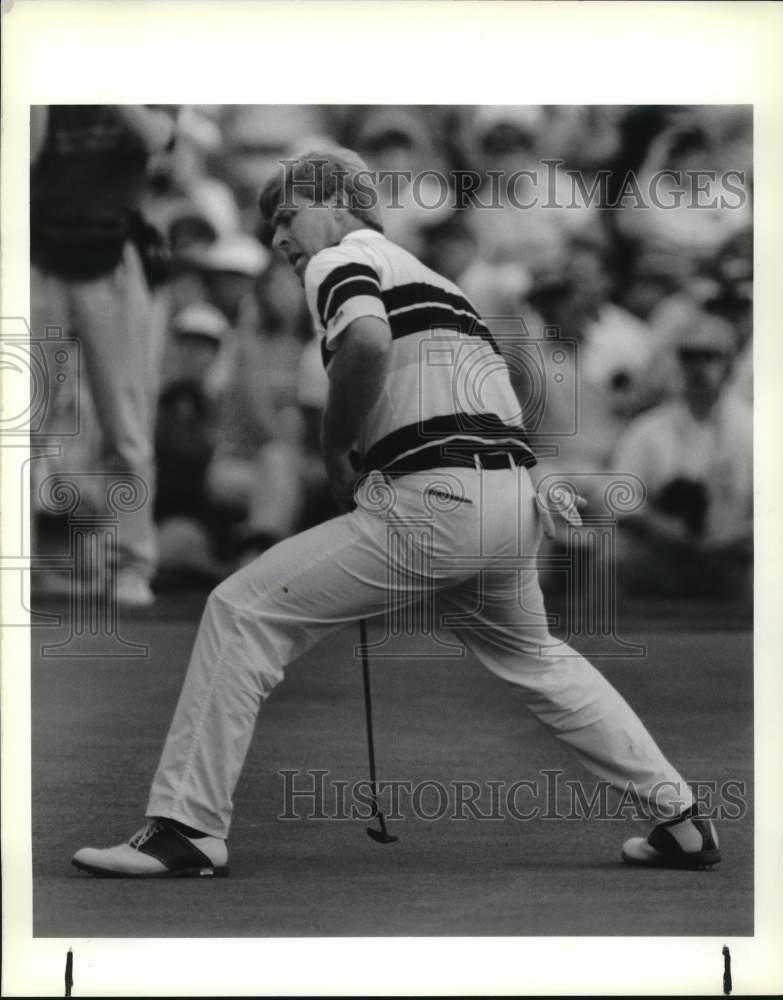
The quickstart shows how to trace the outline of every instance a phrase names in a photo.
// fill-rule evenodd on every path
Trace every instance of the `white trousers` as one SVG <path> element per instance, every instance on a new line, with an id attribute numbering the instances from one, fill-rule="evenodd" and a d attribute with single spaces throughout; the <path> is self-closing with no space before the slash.
<path id="1" fill-rule="evenodd" d="M 652 815 L 668 816 L 692 803 L 691 792 L 620 694 L 581 655 L 549 635 L 534 559 L 543 534 L 530 475 L 522 469 L 491 471 L 452 469 L 409 475 L 388 483 L 373 472 L 357 490 L 357 509 L 282 542 L 217 586 L 207 601 L 180 697 L 152 786 L 146 814 L 176 819 L 216 837 L 227 837 L 232 814 L 232 799 L 262 703 L 284 676 L 286 667 L 336 627 L 432 602 L 437 630 L 450 629 L 490 671 L 521 689 L 527 707 L 554 736 L 571 746 L 584 767 L 622 792 L 630 781 Z"/>
<path id="2" fill-rule="evenodd" d="M 87 281 L 68 280 L 31 267 L 31 323 L 34 337 L 42 337 L 47 326 L 61 327 L 64 335 L 78 337 L 98 427 L 80 427 L 79 437 L 91 440 L 96 431 L 100 431 L 102 468 L 108 472 L 139 474 L 149 490 L 149 499 L 139 510 L 119 514 L 118 559 L 120 566 L 131 566 L 146 578 L 152 578 L 157 564 L 157 541 L 152 512 L 155 483 L 153 428 L 156 401 L 159 346 L 155 343 L 150 298 L 137 251 L 129 242 L 117 267 L 107 275 Z M 44 460 L 32 464 L 39 481 L 45 475 Z M 80 461 L 89 461 L 90 446 L 85 442 Z M 62 469 L 63 473 L 96 471 L 92 468 Z M 59 386 L 52 384 L 52 392 L 56 394 Z"/>

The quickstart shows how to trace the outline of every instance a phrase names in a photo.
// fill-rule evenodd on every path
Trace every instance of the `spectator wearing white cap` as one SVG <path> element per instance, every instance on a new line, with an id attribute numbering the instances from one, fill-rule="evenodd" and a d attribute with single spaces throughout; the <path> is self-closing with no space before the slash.
<path id="1" fill-rule="evenodd" d="M 235 526 L 224 550 L 227 556 L 241 549 L 254 553 L 294 532 L 305 502 L 311 470 L 306 454 L 306 429 L 297 394 L 300 359 L 309 332 L 300 285 L 290 269 L 273 264 L 255 276 L 250 293 L 241 298 L 239 242 L 233 248 L 223 248 L 218 244 L 211 248 L 204 263 L 211 300 L 237 317 L 207 387 L 218 404 L 215 451 L 207 473 L 207 489 L 211 505 L 225 511 L 224 521 Z M 256 268 L 248 255 L 246 277 Z"/>
<path id="2" fill-rule="evenodd" d="M 222 311 L 232 325 L 252 324 L 253 320 L 247 314 L 253 311 L 252 292 L 255 282 L 269 263 L 270 253 L 255 237 L 242 233 L 234 233 L 220 237 L 194 256 L 194 261 L 202 274 L 210 301 Z"/>
<path id="3" fill-rule="evenodd" d="M 648 498 L 640 510 L 622 521 L 620 538 L 621 584 L 638 593 L 657 592 L 673 596 L 690 594 L 747 597 L 751 583 L 753 478 L 752 408 L 728 386 L 736 349 L 736 339 L 730 323 L 703 312 L 679 335 L 676 351 L 682 378 L 680 395 L 635 419 L 619 443 L 613 463 L 617 473 L 631 473 L 642 481 Z"/>
<path id="4" fill-rule="evenodd" d="M 208 304 L 220 312 L 227 322 L 228 330 L 222 337 L 220 354 L 207 379 L 206 388 L 211 397 L 221 401 L 221 413 L 235 396 L 235 386 L 239 380 L 258 378 L 258 392 L 253 394 L 250 403 L 252 419 L 268 424 L 269 416 L 263 392 L 265 366 L 253 363 L 254 345 L 260 326 L 260 315 L 254 291 L 256 283 L 269 265 L 270 253 L 256 238 L 244 233 L 234 233 L 219 238 L 207 246 L 191 251 L 190 258 L 193 268 L 198 272 Z"/>
<path id="5" fill-rule="evenodd" d="M 221 311 L 208 303 L 201 302 L 188 305 L 173 318 L 171 325 L 171 332 L 175 355 L 170 378 L 172 380 L 192 382 L 204 387 L 224 341 L 230 330 L 228 321 Z"/>
<path id="6" fill-rule="evenodd" d="M 221 334 L 221 356 L 211 372 L 209 390 L 214 394 L 222 391 L 222 383 L 230 366 L 236 331 L 245 327 L 256 328 L 258 321 L 252 291 L 255 282 L 268 263 L 269 253 L 255 238 L 241 233 L 232 233 L 218 238 L 210 228 L 203 238 L 191 240 L 177 251 L 176 265 L 169 288 L 169 304 L 181 323 L 187 307 L 208 305 L 222 315 L 224 324 L 232 335 Z M 181 344 L 176 337 L 174 327 L 170 326 L 162 364 L 163 382 L 178 377 Z"/>

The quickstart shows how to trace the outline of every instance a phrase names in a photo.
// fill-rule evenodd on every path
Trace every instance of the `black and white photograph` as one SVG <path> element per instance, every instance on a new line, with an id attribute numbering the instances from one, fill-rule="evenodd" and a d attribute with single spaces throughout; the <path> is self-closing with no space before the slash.
<path id="1" fill-rule="evenodd" d="M 765 101 L 744 81 L 742 60 L 779 21 L 773 5 L 646 4 L 648 16 L 692 19 L 729 51 L 708 15 L 720 6 L 729 25 L 750 8 L 737 85 L 712 94 L 647 78 L 645 86 L 579 86 L 597 59 L 583 53 L 555 85 L 510 62 L 527 17 L 607 15 L 606 4 L 482 5 L 510 34 L 482 56 L 486 79 L 473 91 L 455 78 L 453 95 L 406 62 L 392 18 L 464 11 L 466 47 L 478 4 L 301 4 L 298 19 L 275 4 L 225 5 L 225 23 L 200 4 L 170 4 L 158 27 L 126 8 L 127 40 L 101 3 L 66 4 L 93 21 L 98 64 L 106 68 L 148 37 L 139 70 L 163 56 L 188 8 L 196 21 L 153 78 L 124 70 L 124 83 L 42 81 L 28 66 L 11 116 L 17 141 L 4 156 L 3 240 L 25 294 L 2 287 L 3 482 L 3 674 L 4 958 L 6 995 L 275 994 L 776 993 L 782 972 L 770 944 L 780 927 L 780 806 L 773 801 L 780 750 L 779 541 L 768 529 L 777 504 L 774 337 L 781 216 L 762 201 L 781 150 L 766 147 L 780 113 L 780 71 Z M 2 16 L 36 52 L 22 19 L 54 4 L 23 2 Z M 6 211 L 9 177 L 26 193 L 13 218 Z M 428 72 L 437 77 L 455 58 L 436 45 Z M 277 66 L 309 81 L 296 100 Z M 258 40 L 257 77 L 236 71 Z M 215 64 L 195 42 L 215 25 Z M 644 22 L 624 29 L 645 54 Z M 340 50 L 338 24 L 357 34 Z M 61 28 L 66 52 L 75 21 Z"/>

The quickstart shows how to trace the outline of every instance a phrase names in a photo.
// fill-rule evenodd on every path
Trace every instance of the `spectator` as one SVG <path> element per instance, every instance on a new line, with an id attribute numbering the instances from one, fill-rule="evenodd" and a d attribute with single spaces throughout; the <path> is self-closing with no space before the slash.
<path id="1" fill-rule="evenodd" d="M 512 264 L 519 269 L 521 291 L 527 283 L 524 269 L 538 269 L 551 266 L 563 257 L 568 238 L 597 225 L 595 209 L 578 201 L 574 208 L 572 185 L 559 167 L 543 163 L 550 157 L 544 109 L 539 107 L 485 106 L 476 110 L 472 132 L 472 161 L 486 179 L 478 193 L 478 203 L 470 207 L 469 218 L 477 240 L 481 259 L 491 266 Z"/>
<path id="2" fill-rule="evenodd" d="M 647 491 L 645 506 L 622 522 L 619 548 L 621 581 L 631 592 L 678 596 L 707 595 L 746 596 L 750 593 L 752 548 L 752 408 L 727 387 L 737 343 L 729 323 L 717 317 L 702 313 L 680 336 L 676 351 L 683 378 L 680 398 L 666 402 L 635 420 L 620 441 L 613 464 L 618 473 L 631 473 L 639 478 Z"/>
<path id="3" fill-rule="evenodd" d="M 159 401 L 156 431 L 156 455 L 159 471 L 155 511 L 159 531 L 161 575 L 183 574 L 191 567 L 193 551 L 199 554 L 194 568 L 202 575 L 205 566 L 204 553 L 209 551 L 211 543 L 209 533 L 212 520 L 206 488 L 206 475 L 215 445 L 215 406 L 207 391 L 207 385 L 222 343 L 229 332 L 228 322 L 220 311 L 206 303 L 198 303 L 183 309 L 172 321 L 172 342 L 174 346 L 171 371 Z M 198 545 L 191 544 L 197 536 L 200 540 Z M 189 544 L 183 547 L 182 538 Z"/>
<path id="4" fill-rule="evenodd" d="M 181 215 L 177 214 L 170 221 L 168 229 L 168 240 L 173 260 L 178 262 L 183 259 L 188 260 L 191 254 L 201 255 L 217 238 L 218 232 L 205 216 L 197 214 L 186 214 Z"/>
<path id="5" fill-rule="evenodd" d="M 222 136 L 218 124 L 193 107 L 187 106 L 182 108 L 177 120 L 175 144 L 169 149 L 158 153 L 150 166 L 148 183 L 143 202 L 144 214 L 162 231 L 168 231 L 173 221 L 184 216 L 198 216 L 206 220 L 216 233 L 225 234 L 240 231 L 240 216 L 233 194 L 225 181 L 210 175 L 207 161 L 216 159 L 222 148 Z"/>
<path id="6" fill-rule="evenodd" d="M 207 511 L 205 476 L 214 447 L 214 416 L 210 411 L 209 401 L 202 387 L 196 382 L 181 380 L 166 385 L 159 402 L 156 441 L 156 452 L 161 468 L 160 482 L 156 500 L 156 516 L 163 531 L 167 519 L 176 516 L 204 522 Z"/>
<path id="7" fill-rule="evenodd" d="M 644 247 L 620 240 L 614 243 L 622 250 L 623 260 L 619 267 L 617 276 L 619 280 L 618 303 L 646 323 L 651 323 L 653 313 L 662 301 L 681 292 L 688 285 L 689 276 L 671 274 L 650 265 L 644 256 Z"/>
<path id="8" fill-rule="evenodd" d="M 217 241 L 203 257 L 202 267 L 211 301 L 224 312 L 234 329 L 206 385 L 217 405 L 216 446 L 207 471 L 207 490 L 211 506 L 222 513 L 215 521 L 215 528 L 231 526 L 219 539 L 219 552 L 228 559 L 242 550 L 249 556 L 293 532 L 304 503 L 303 457 L 304 425 L 297 399 L 297 376 L 304 340 L 302 289 L 293 275 L 274 264 L 268 267 L 268 253 L 254 238 L 243 235 Z"/>
<path id="9" fill-rule="evenodd" d="M 421 258 L 424 263 L 461 287 L 476 259 L 476 241 L 462 210 L 456 210 L 426 226 L 422 229 L 423 243 L 421 250 Z"/>
<path id="10" fill-rule="evenodd" d="M 720 249 L 715 260 L 712 274 L 719 287 L 719 291 L 712 304 L 712 308 L 733 323 L 741 349 L 751 339 L 753 326 L 753 235 L 751 230 L 744 230 L 729 239 Z"/>
<path id="11" fill-rule="evenodd" d="M 617 226 L 623 236 L 642 247 L 647 272 L 673 275 L 679 279 L 695 273 L 701 265 L 711 260 L 727 240 L 748 228 L 751 223 L 750 178 L 748 174 L 731 178 L 731 189 L 724 186 L 724 171 L 739 170 L 745 166 L 745 151 L 739 156 L 740 143 L 725 141 L 713 122 L 694 111 L 680 116 L 678 120 L 655 137 L 639 170 L 638 187 L 643 192 L 655 191 L 655 200 L 647 199 L 644 207 L 634 207 L 633 203 L 617 216 Z M 699 170 L 703 173 L 701 192 L 695 189 Z M 705 172 L 713 171 L 711 181 Z M 750 118 L 745 115 L 747 129 Z"/>
<path id="12" fill-rule="evenodd" d="M 678 360 L 677 345 L 680 339 L 693 324 L 697 323 L 719 291 L 718 285 L 710 277 L 690 275 L 673 294 L 662 297 L 649 314 L 647 321 L 655 336 L 655 348 L 647 369 L 648 384 L 657 391 L 661 399 L 679 397 L 681 393 L 682 369 Z"/>
<path id="13" fill-rule="evenodd" d="M 31 117 L 31 323 L 34 337 L 42 336 L 46 326 L 55 325 L 80 338 L 101 438 L 101 467 L 110 472 L 136 474 L 154 492 L 153 422 L 156 387 L 150 296 L 142 260 L 133 241 L 149 155 L 170 145 L 174 131 L 172 110 L 138 105 L 33 107 Z M 158 561 L 151 500 L 135 512 L 119 515 L 116 596 L 125 605 L 144 606 L 154 601 L 150 585 Z"/>
<path id="14" fill-rule="evenodd" d="M 450 212 L 451 193 L 445 173 L 438 170 L 439 163 L 431 133 L 421 111 L 410 111 L 400 108 L 389 108 L 367 114 L 358 132 L 356 147 L 372 171 L 378 172 L 379 180 L 377 186 L 385 232 L 389 238 L 414 254 L 420 253 L 423 245 L 422 228 L 445 218 Z"/>
<path id="15" fill-rule="evenodd" d="M 654 335 L 644 323 L 610 299 L 611 286 L 606 248 L 601 244 L 582 238 L 571 241 L 561 266 L 551 273 L 538 276 L 528 297 L 532 310 L 527 312 L 526 325 L 532 337 L 540 341 L 545 327 L 557 327 L 560 338 L 576 346 L 568 354 L 570 368 L 559 383 L 553 378 L 558 369 L 546 359 L 546 403 L 538 426 L 529 428 L 541 445 L 557 445 L 557 457 L 540 459 L 540 472 L 596 472 L 606 469 L 616 443 L 633 415 L 648 404 L 646 369 L 654 349 Z M 525 364 L 512 364 L 512 377 L 525 374 Z M 521 401 L 530 394 L 530 386 L 523 382 L 518 391 Z"/>
<path id="16" fill-rule="evenodd" d="M 575 169 L 581 172 L 588 184 L 588 190 L 596 171 L 608 165 L 619 152 L 621 142 L 620 123 L 623 113 L 622 107 L 593 105 L 555 105 L 546 108 L 547 157 L 563 159 L 566 169 Z"/>
<path id="17" fill-rule="evenodd" d="M 254 237 L 237 232 L 218 239 L 201 252 L 192 251 L 190 255 L 195 265 L 200 271 L 206 293 L 211 303 L 221 310 L 233 327 L 252 326 L 258 322 L 256 305 L 253 296 L 254 283 L 267 266 L 270 254 Z"/>
<path id="18" fill-rule="evenodd" d="M 160 471 L 155 513 L 159 528 L 160 548 L 160 566 L 159 585 L 164 588 L 172 583 L 172 577 L 179 585 L 185 578 L 216 578 L 221 574 L 212 554 L 210 506 L 206 490 L 206 474 L 214 448 L 214 414 L 202 385 L 195 381 L 183 379 L 167 384 L 159 400 L 156 434 L 156 455 Z"/>
<path id="19" fill-rule="evenodd" d="M 177 382 L 187 382 L 205 390 L 210 381 L 210 377 L 221 347 L 230 331 L 228 321 L 221 311 L 207 303 L 201 302 L 187 306 L 175 316 L 171 324 L 171 334 L 172 354 L 166 383 Z"/>
<path id="20" fill-rule="evenodd" d="M 648 321 L 656 336 L 656 353 L 650 364 L 649 377 L 650 384 L 659 387 L 669 395 L 676 394 L 681 374 L 675 350 L 678 338 L 704 311 L 721 316 L 732 324 L 739 351 L 752 336 L 752 239 L 748 240 L 749 234 L 743 231 L 725 244 L 716 256 L 700 265 L 698 272 L 681 283 L 679 290 L 661 299 L 651 312 Z M 749 372 L 746 361 L 735 366 L 735 377 L 746 383 Z"/>
<path id="21" fill-rule="evenodd" d="M 256 290 L 259 298 L 258 327 L 246 324 L 231 331 L 223 313 L 205 302 L 189 306 L 171 323 L 176 352 L 171 381 L 161 396 L 157 440 L 161 474 L 156 513 L 160 520 L 161 568 L 167 582 L 203 581 L 229 571 L 236 556 L 254 552 L 292 532 L 303 506 L 302 486 L 319 487 L 318 469 L 303 457 L 304 422 L 298 403 L 298 368 L 303 346 L 301 289 L 289 270 L 274 266 L 260 276 Z M 259 258 L 249 252 L 244 261 L 236 251 L 251 238 L 233 241 L 233 259 L 224 246 L 209 258 L 211 278 L 218 276 L 222 265 L 233 267 L 251 285 Z M 233 299 L 233 290 L 243 287 L 232 282 L 224 287 L 220 299 L 226 307 Z M 228 310 L 247 319 L 249 310 Z"/>
<path id="22" fill-rule="evenodd" d="M 171 259 L 167 289 L 167 309 L 169 317 L 177 314 L 189 305 L 205 301 L 208 295 L 204 276 L 201 269 L 201 265 L 208 249 L 217 239 L 217 233 L 213 226 L 204 218 L 198 215 L 185 215 L 172 218 L 168 231 L 168 239 L 171 255 Z"/>
<path id="23" fill-rule="evenodd" d="M 280 169 L 280 161 L 303 136 L 320 134 L 324 131 L 323 116 L 317 108 L 305 106 L 239 105 L 226 108 L 222 120 L 224 143 L 224 176 L 232 190 L 239 209 L 242 228 L 247 233 L 254 233 L 258 224 L 258 194 L 274 171 Z"/>

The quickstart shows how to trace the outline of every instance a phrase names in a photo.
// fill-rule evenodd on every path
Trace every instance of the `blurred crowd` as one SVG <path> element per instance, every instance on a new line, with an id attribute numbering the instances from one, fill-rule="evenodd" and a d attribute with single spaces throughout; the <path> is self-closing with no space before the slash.
<path id="1" fill-rule="evenodd" d="M 200 106 L 137 110 L 170 122 L 170 132 L 114 115 L 111 108 L 81 108 L 83 120 L 52 117 L 33 133 L 33 326 L 73 319 L 74 333 L 84 339 L 88 375 L 72 398 L 59 399 L 49 420 L 78 403 L 82 429 L 45 468 L 45 473 L 105 467 L 135 470 L 154 486 L 149 523 L 129 527 L 123 595 L 129 603 L 148 604 L 156 587 L 217 580 L 276 541 L 335 514 L 317 448 L 327 382 L 298 281 L 286 262 L 274 258 L 258 212 L 258 193 L 284 157 L 338 144 L 357 150 L 371 169 L 388 173 L 380 188 L 386 234 L 463 288 L 492 328 L 509 363 L 538 459 L 538 479 L 567 472 L 598 513 L 608 474 L 636 478 L 647 497 L 621 521 L 617 548 L 621 586 L 634 593 L 747 595 L 752 571 L 752 119 L 749 107 L 594 107 Z M 135 174 L 119 194 L 136 227 L 122 231 L 119 255 L 95 274 L 67 268 L 79 247 L 96 244 L 96 230 L 61 239 L 83 205 L 92 207 L 104 241 L 109 214 L 100 192 L 114 181 L 111 206 L 118 204 L 119 174 Z M 106 156 L 90 183 L 63 184 L 57 162 L 82 141 L 86 158 Z M 102 333 L 119 318 L 81 293 L 101 283 L 104 303 L 123 299 L 123 333 Z M 144 325 L 143 350 L 129 350 L 129 313 Z M 143 272 L 143 304 L 128 298 L 129 275 L 135 271 Z M 454 197 L 467 177 L 478 178 L 471 197 Z M 496 180 L 517 174 L 525 182 L 510 191 Z M 570 540 L 553 540 L 555 552 Z"/>

